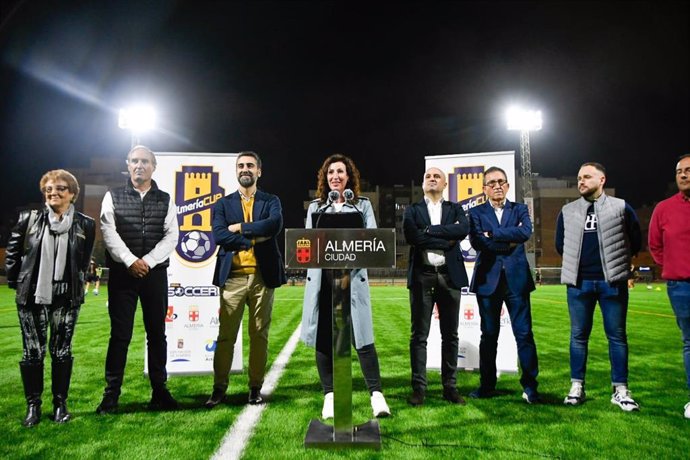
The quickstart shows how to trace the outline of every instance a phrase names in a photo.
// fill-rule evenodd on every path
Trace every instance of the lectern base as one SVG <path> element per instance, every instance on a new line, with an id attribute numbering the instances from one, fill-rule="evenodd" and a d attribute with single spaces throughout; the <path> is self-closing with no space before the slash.
<path id="1" fill-rule="evenodd" d="M 317 419 L 312 419 L 309 426 L 304 443 L 305 448 L 323 448 L 328 449 L 351 448 L 359 448 L 380 450 L 381 446 L 381 440 L 378 420 L 371 420 L 363 424 L 354 427 L 351 435 L 338 433 L 337 440 L 334 431 L 334 427 L 323 423 Z"/>

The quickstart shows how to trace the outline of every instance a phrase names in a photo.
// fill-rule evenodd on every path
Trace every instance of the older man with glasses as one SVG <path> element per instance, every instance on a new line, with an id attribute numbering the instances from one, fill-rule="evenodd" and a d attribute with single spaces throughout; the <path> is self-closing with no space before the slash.
<path id="1" fill-rule="evenodd" d="M 535 342 L 533 337 L 530 298 L 530 294 L 535 288 L 525 251 L 524 244 L 532 235 L 532 225 L 526 204 L 510 202 L 507 198 L 509 185 L 505 171 L 497 167 L 489 167 L 484 174 L 484 192 L 487 198 L 485 203 L 470 210 L 470 242 L 478 253 L 470 290 L 476 294 L 481 320 L 480 359 L 480 387 L 469 394 L 474 398 L 488 398 L 496 395 L 496 361 L 502 304 L 506 304 L 517 345 L 519 359 L 522 370 L 520 382 L 523 388 L 522 398 L 529 404 L 540 402 L 540 397 L 537 388 L 538 362 Z"/>

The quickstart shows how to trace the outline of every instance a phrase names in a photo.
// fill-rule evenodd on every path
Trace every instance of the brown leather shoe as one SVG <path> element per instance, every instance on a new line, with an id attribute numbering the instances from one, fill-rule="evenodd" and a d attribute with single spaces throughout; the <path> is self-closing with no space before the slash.
<path id="1" fill-rule="evenodd" d="M 97 407 L 95 412 L 99 415 L 111 414 L 117 411 L 118 405 L 118 397 L 112 394 L 105 393 L 101 402 Z"/>
<path id="2" fill-rule="evenodd" d="M 454 404 L 458 404 L 462 405 L 466 404 L 465 400 L 461 396 L 458 391 L 456 387 L 445 387 L 443 391 L 443 399 L 444 399 Z"/>
<path id="3" fill-rule="evenodd" d="M 408 403 L 413 406 L 420 406 L 424 404 L 425 396 L 425 392 L 421 390 L 413 390 L 412 394 L 408 397 Z"/>
<path id="4" fill-rule="evenodd" d="M 208 400 L 204 404 L 206 408 L 211 409 L 215 407 L 223 402 L 225 398 L 225 391 L 220 390 L 218 389 L 214 389 L 211 395 Z"/>

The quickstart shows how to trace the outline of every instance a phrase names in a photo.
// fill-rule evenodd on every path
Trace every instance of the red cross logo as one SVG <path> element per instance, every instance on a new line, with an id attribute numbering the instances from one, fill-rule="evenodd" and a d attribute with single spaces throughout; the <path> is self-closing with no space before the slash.
<path id="1" fill-rule="evenodd" d="M 472 320 L 474 317 L 474 313 L 473 309 L 465 309 L 464 312 L 464 318 L 467 320 Z"/>
<path id="2" fill-rule="evenodd" d="M 296 253 L 296 258 L 298 263 L 304 264 L 309 262 L 310 260 L 311 252 L 310 248 L 297 248 Z"/>

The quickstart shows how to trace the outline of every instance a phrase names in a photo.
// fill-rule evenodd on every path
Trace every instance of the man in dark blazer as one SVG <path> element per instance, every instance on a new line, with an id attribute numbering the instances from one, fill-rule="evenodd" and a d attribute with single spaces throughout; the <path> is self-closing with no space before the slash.
<path id="1" fill-rule="evenodd" d="M 407 399 L 411 405 L 418 406 L 424 403 L 426 388 L 427 342 L 434 305 L 437 304 L 442 342 L 442 361 L 441 368 L 444 399 L 455 404 L 465 404 L 456 387 L 458 348 L 458 332 L 461 289 L 469 284 L 459 243 L 465 238 L 469 230 L 468 220 L 461 206 L 443 199 L 443 192 L 446 186 L 446 177 L 440 169 L 433 167 L 426 171 L 423 180 L 424 199 L 407 207 L 404 214 L 403 227 L 406 240 L 411 247 L 410 252 L 407 287 L 410 293 L 411 315 L 411 327 L 410 350 L 412 395 Z"/>
<path id="2" fill-rule="evenodd" d="M 470 291 L 476 294 L 481 320 L 480 361 L 480 387 L 469 395 L 474 398 L 484 398 L 496 395 L 496 359 L 502 304 L 506 303 L 517 345 L 519 361 L 522 369 L 521 383 L 523 387 L 523 399 L 530 404 L 540 400 L 537 390 L 538 361 L 532 329 L 530 294 L 535 288 L 523 245 L 532 235 L 532 225 L 526 205 L 508 201 L 506 197 L 509 187 L 505 171 L 497 167 L 490 167 L 484 173 L 484 192 L 488 198 L 487 202 L 470 210 L 470 241 L 478 253 Z"/>
<path id="3" fill-rule="evenodd" d="M 249 404 L 259 404 L 262 400 L 261 392 L 267 359 L 268 338 L 274 295 L 274 289 L 287 282 L 277 240 L 283 224 L 281 203 L 277 196 L 257 190 L 257 182 L 262 173 L 260 157 L 254 152 L 246 151 L 238 155 L 236 169 L 239 186 L 238 191 L 224 197 L 215 204 L 213 210 L 213 235 L 219 248 L 213 280 L 213 284 L 221 288 L 219 333 L 214 354 L 214 379 L 213 392 L 205 404 L 207 408 L 213 408 L 223 401 L 227 389 L 234 348 L 245 306 L 249 306 L 248 330 L 249 334 Z"/>

